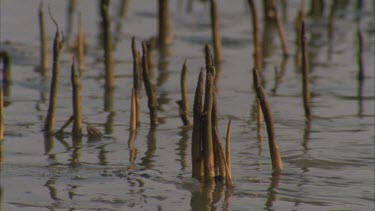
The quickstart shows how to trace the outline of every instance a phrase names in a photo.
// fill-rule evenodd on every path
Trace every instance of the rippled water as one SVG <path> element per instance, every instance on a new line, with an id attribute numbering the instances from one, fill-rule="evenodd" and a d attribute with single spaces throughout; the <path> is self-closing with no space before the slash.
<path id="1" fill-rule="evenodd" d="M 92 140 L 84 136 L 81 142 L 74 145 L 69 134 L 59 138 L 45 139 L 41 130 L 48 105 L 49 78 L 45 81 L 36 70 L 39 63 L 38 1 L 2 0 L 0 4 L 1 49 L 9 52 L 12 63 L 12 81 L 5 99 L 5 138 L 1 144 L 1 167 L 0 208 L 5 210 L 156 210 L 160 206 L 165 210 L 206 210 L 210 207 L 215 210 L 374 210 L 374 56 L 375 48 L 374 5 L 372 1 L 364 1 L 365 5 L 361 11 L 356 8 L 356 1 L 343 1 L 335 12 L 333 38 L 328 37 L 329 14 L 331 1 L 327 1 L 322 17 L 306 17 L 311 62 L 312 120 L 309 125 L 305 125 L 301 93 L 301 74 L 297 64 L 294 23 L 300 1 L 288 1 L 288 7 L 283 19 L 291 56 L 283 58 L 277 31 L 270 25 L 267 29 L 264 51 L 266 55 L 263 75 L 266 93 L 274 115 L 277 139 L 284 162 L 284 169 L 280 175 L 272 176 L 266 132 L 262 130 L 263 142 L 259 142 L 256 131 L 255 98 L 250 71 L 253 66 L 253 53 L 251 19 L 246 1 L 218 1 L 220 15 L 224 62 L 221 66 L 218 87 L 219 133 L 224 138 L 227 121 L 232 118 L 232 167 L 234 186 L 232 192 L 218 186 L 213 193 L 213 204 L 208 206 L 209 192 L 191 177 L 190 143 L 192 130 L 181 127 L 176 100 L 180 99 L 179 82 L 181 67 L 186 58 L 188 66 L 188 95 L 191 107 L 198 73 L 204 65 L 203 45 L 211 40 L 209 5 L 194 0 L 191 11 L 187 11 L 188 1 L 170 1 L 173 32 L 173 42 L 166 62 L 159 62 L 159 53 L 155 51 L 155 80 L 158 95 L 160 124 L 156 129 L 150 129 L 146 95 L 142 89 L 141 104 L 141 123 L 132 149 L 128 144 L 132 74 L 131 37 L 136 36 L 139 50 L 141 41 L 157 34 L 157 1 L 138 0 L 129 2 L 126 16 L 121 18 L 118 14 L 120 1 L 111 1 L 112 25 L 121 24 L 123 28 L 115 33 L 115 57 L 116 85 L 112 112 L 104 112 L 103 52 L 99 42 L 99 21 L 97 1 L 78 0 L 70 37 L 68 31 L 67 1 L 46 1 L 61 28 L 72 44 L 76 34 L 78 10 L 82 13 L 87 43 L 86 67 L 82 80 L 83 121 L 98 128 L 105 136 L 99 140 Z M 61 126 L 72 113 L 70 75 L 71 53 L 65 48 L 62 58 L 57 111 L 57 129 Z M 358 83 L 358 29 L 363 37 L 363 56 L 365 75 L 363 83 Z M 55 29 L 52 22 L 46 19 L 50 47 Z M 306 1 L 307 12 L 311 1 Z"/>

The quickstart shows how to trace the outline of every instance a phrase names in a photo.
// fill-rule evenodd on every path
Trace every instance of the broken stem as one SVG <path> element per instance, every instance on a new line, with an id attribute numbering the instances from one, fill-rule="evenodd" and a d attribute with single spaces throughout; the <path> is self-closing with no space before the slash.
<path id="1" fill-rule="evenodd" d="M 282 170 L 282 162 L 278 146 L 275 138 L 274 123 L 273 118 L 269 104 L 267 100 L 260 82 L 260 77 L 257 69 L 253 67 L 253 74 L 254 86 L 262 109 L 265 122 L 267 127 L 267 131 L 269 143 L 270 152 L 272 164 L 272 168 L 275 170 Z"/>
<path id="2" fill-rule="evenodd" d="M 179 106 L 179 114 L 181 118 L 183 123 L 185 126 L 190 124 L 189 117 L 189 111 L 187 94 L 186 81 L 186 74 L 187 70 L 186 59 L 185 61 L 182 68 L 180 83 L 181 91 L 181 100 L 177 102 Z"/>

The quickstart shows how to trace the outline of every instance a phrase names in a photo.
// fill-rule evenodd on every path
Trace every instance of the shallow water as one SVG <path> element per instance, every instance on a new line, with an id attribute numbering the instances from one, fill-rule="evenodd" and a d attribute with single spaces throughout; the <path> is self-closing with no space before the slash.
<path id="1" fill-rule="evenodd" d="M 132 72 L 131 37 L 136 36 L 139 50 L 141 41 L 157 34 L 157 1 L 138 0 L 129 2 L 126 16 L 119 17 L 119 1 L 111 1 L 112 25 L 122 24 L 121 31 L 113 33 L 116 39 L 114 52 L 116 81 L 112 111 L 104 111 L 103 51 L 99 42 L 99 20 L 97 2 L 86 0 L 78 0 L 71 34 L 68 34 L 68 1 L 50 1 L 50 8 L 70 44 L 75 40 L 78 10 L 82 13 L 87 44 L 86 68 L 81 79 L 84 123 L 94 126 L 106 135 L 99 140 L 90 140 L 86 135 L 74 145 L 68 132 L 61 138 L 45 139 L 42 130 L 48 104 L 49 77 L 45 81 L 36 70 L 39 63 L 38 1 L 2 0 L 0 4 L 1 48 L 11 55 L 12 82 L 5 97 L 5 136 L 1 146 L 1 161 L 0 210 L 157 210 L 159 205 L 165 210 L 207 210 L 211 206 L 212 210 L 374 210 L 374 114 L 374 56 L 375 50 L 374 3 L 364 0 L 365 6 L 361 11 L 356 8 L 356 1 L 350 1 L 337 8 L 334 18 L 333 38 L 329 40 L 328 31 L 329 8 L 331 1 L 327 1 L 322 17 L 306 18 L 311 62 L 312 120 L 309 125 L 305 124 L 301 92 L 301 73 L 297 65 L 294 23 L 300 1 L 288 1 L 287 12 L 283 18 L 291 55 L 284 59 L 276 29 L 269 29 L 264 51 L 266 55 L 263 73 L 264 87 L 274 115 L 277 139 L 283 159 L 284 169 L 280 176 L 272 176 L 266 132 L 262 130 L 263 143 L 258 141 L 255 112 L 255 95 L 252 85 L 253 52 L 251 18 L 246 1 L 218 1 L 220 15 L 224 62 L 221 66 L 218 84 L 219 132 L 223 141 L 228 120 L 232 118 L 232 169 L 235 187 L 230 192 L 219 186 L 213 191 L 213 203 L 209 205 L 209 190 L 203 188 L 191 176 L 190 144 L 191 130 L 182 127 L 175 101 L 180 99 L 179 80 L 182 64 L 187 58 L 188 70 L 188 95 L 191 109 L 198 72 L 204 66 L 203 45 L 211 40 L 209 5 L 194 0 L 191 12 L 187 11 L 187 1 L 171 1 L 170 6 L 173 30 L 173 41 L 166 62 L 159 62 L 159 53 L 155 51 L 155 80 L 158 96 L 160 123 L 156 129 L 150 129 L 146 94 L 141 91 L 141 122 L 133 147 L 128 145 Z M 70 66 L 72 54 L 65 47 L 61 63 L 56 129 L 60 127 L 72 113 L 71 104 Z M 365 75 L 363 83 L 358 83 L 358 27 L 363 36 L 363 56 Z M 47 33 L 51 47 L 55 28 L 46 15 Z M 310 2 L 306 1 L 306 12 Z"/>

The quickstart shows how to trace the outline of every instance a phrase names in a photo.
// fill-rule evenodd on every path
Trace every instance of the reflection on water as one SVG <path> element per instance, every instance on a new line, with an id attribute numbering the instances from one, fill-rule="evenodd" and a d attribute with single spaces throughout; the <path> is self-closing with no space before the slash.
<path id="1" fill-rule="evenodd" d="M 181 171 L 186 171 L 187 165 L 187 150 L 190 143 L 189 136 L 188 134 L 190 131 L 188 127 L 182 127 L 180 133 L 179 131 L 179 136 L 182 136 L 177 144 L 177 149 L 176 147 L 177 152 L 176 155 L 177 153 L 180 157 L 179 159 L 181 167 Z"/>
<path id="2" fill-rule="evenodd" d="M 74 168 L 80 166 L 80 152 L 82 140 L 82 137 L 80 137 L 72 136 L 72 144 L 73 142 L 72 148 L 72 152 L 70 162 L 70 166 Z"/>
<path id="3" fill-rule="evenodd" d="M 358 48 L 357 58 L 358 62 L 358 77 L 357 75 L 358 81 L 358 92 L 357 90 L 358 96 L 358 114 L 361 118 L 362 117 L 363 109 L 363 86 L 365 75 L 364 70 L 363 51 L 363 36 L 359 25 L 357 30 Z M 360 24 L 359 22 L 358 25 Z"/>
<path id="4" fill-rule="evenodd" d="M 60 201 L 61 199 L 60 200 L 57 194 L 57 188 L 55 186 L 56 181 L 56 177 L 52 177 L 43 185 L 48 188 L 49 192 L 50 198 L 55 201 Z"/>
<path id="5" fill-rule="evenodd" d="M 113 126 L 115 119 L 115 113 L 116 112 L 112 111 L 108 113 L 106 122 L 105 123 L 105 134 L 112 134 L 113 130 Z"/>
<path id="6" fill-rule="evenodd" d="M 214 187 L 210 186 L 206 187 L 202 186 L 199 190 L 193 191 L 191 194 L 191 198 L 190 205 L 192 210 L 200 210 L 207 211 L 212 210 L 211 205 L 212 207 L 213 195 Z"/>
<path id="7" fill-rule="evenodd" d="M 114 40 L 114 49 L 116 49 L 117 44 L 120 40 L 121 35 L 123 26 L 123 20 L 127 15 L 128 10 L 129 0 L 121 0 L 120 7 L 119 5 L 117 16 L 118 21 L 117 22 L 115 26 L 115 32 L 116 32 Z"/>
<path id="8" fill-rule="evenodd" d="M 48 160 L 54 161 L 52 162 L 55 163 L 56 161 L 56 155 L 51 153 L 52 149 L 53 151 L 54 145 L 54 137 L 51 135 L 45 135 L 44 138 L 44 154 L 48 156 Z"/>
<path id="9" fill-rule="evenodd" d="M 97 147 L 98 150 L 99 148 L 98 158 L 98 162 L 99 160 L 98 164 L 104 166 L 106 166 L 108 164 L 107 159 L 107 152 L 108 152 L 105 148 L 106 144 L 103 144 Z"/>
<path id="10" fill-rule="evenodd" d="M 273 210 L 273 202 L 277 200 L 277 190 L 279 186 L 281 172 L 277 171 L 276 171 L 274 172 L 273 172 L 271 177 L 270 180 L 270 185 L 267 191 L 267 199 L 265 205 L 265 209 L 268 210 Z"/>
<path id="11" fill-rule="evenodd" d="M 131 165 L 130 169 L 133 169 L 134 167 L 135 162 L 138 151 L 138 149 L 134 147 L 134 143 L 136 138 L 137 132 L 133 130 L 129 132 L 128 146 L 129 154 L 129 162 Z"/>
<path id="12" fill-rule="evenodd" d="M 303 149 L 304 155 L 309 149 L 308 144 L 310 137 L 311 124 L 311 120 L 309 121 L 305 121 L 305 125 L 302 142 Z"/>
<path id="13" fill-rule="evenodd" d="M 283 78 L 286 72 L 287 57 L 283 57 L 283 58 L 280 65 L 280 71 L 279 68 L 275 67 L 275 78 L 274 86 L 271 90 L 271 92 L 273 95 L 277 95 L 277 90 L 280 85 L 283 81 Z"/>
<path id="14" fill-rule="evenodd" d="M 147 149 L 144 155 L 141 159 L 143 161 L 138 165 L 146 167 L 147 169 L 151 169 L 154 168 L 155 164 L 154 165 L 155 161 L 154 159 L 156 148 L 156 140 L 155 136 L 156 130 L 154 127 L 151 127 L 146 137 L 146 141 Z"/>
<path id="15" fill-rule="evenodd" d="M 158 71 L 158 76 L 156 80 L 156 85 L 157 87 L 161 87 L 166 83 L 167 83 L 169 76 L 169 61 L 168 61 L 170 53 L 170 49 L 168 45 L 166 45 L 166 46 L 158 48 L 159 58 L 157 67 Z M 171 101 L 171 99 L 167 96 L 169 95 L 167 91 L 163 89 L 158 89 L 156 93 L 160 96 L 157 98 L 158 106 L 158 110 L 163 111 L 164 111 L 163 105 L 168 105 Z M 159 118 L 159 123 L 162 124 L 164 123 L 164 118 L 160 117 Z"/>

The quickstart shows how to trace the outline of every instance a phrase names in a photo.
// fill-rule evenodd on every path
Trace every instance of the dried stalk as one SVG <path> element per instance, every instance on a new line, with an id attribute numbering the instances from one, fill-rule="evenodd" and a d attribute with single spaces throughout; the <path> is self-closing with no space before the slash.
<path id="1" fill-rule="evenodd" d="M 112 38 L 110 22 L 109 11 L 109 6 L 110 0 L 100 0 L 100 8 L 102 21 L 103 37 L 104 58 L 105 60 L 105 85 L 106 89 L 113 89 L 115 85 L 114 82 L 114 71 L 113 67 L 112 46 Z"/>
<path id="2" fill-rule="evenodd" d="M 253 31 L 253 39 L 254 51 L 255 67 L 259 70 L 263 69 L 262 68 L 262 50 L 261 41 L 260 28 L 259 24 L 257 11 L 253 0 L 248 0 L 249 4 L 252 15 Z M 259 101 L 257 101 L 257 127 L 259 131 L 261 126 L 261 125 L 263 117 L 262 118 L 262 114 L 261 107 Z"/>
<path id="3" fill-rule="evenodd" d="M 203 115 L 203 109 L 202 105 L 203 99 L 203 71 L 201 70 L 198 78 L 198 82 L 196 88 L 194 101 L 193 114 L 193 121 L 192 144 L 191 148 L 192 162 L 192 177 L 202 181 L 204 173 L 203 169 L 202 148 L 202 133 L 201 128 L 202 130 L 202 124 L 201 120 Z"/>
<path id="4" fill-rule="evenodd" d="M 40 31 L 40 38 L 41 44 L 40 48 L 41 58 L 40 69 L 41 67 L 41 74 L 44 76 L 46 76 L 48 72 L 49 65 L 48 58 L 48 49 L 46 36 L 45 27 L 44 17 L 43 6 L 43 2 L 41 2 L 39 8 L 39 14 L 38 12 Z"/>
<path id="5" fill-rule="evenodd" d="M 220 175 L 224 177 L 226 179 L 226 183 L 227 187 L 233 187 L 232 174 L 231 176 L 230 164 L 229 164 L 227 159 L 228 159 L 224 153 L 224 151 L 222 145 L 219 141 L 220 140 L 216 139 L 215 144 L 217 145 L 219 157 L 220 163 Z M 217 135 L 217 131 L 216 128 L 214 134 L 216 134 L 215 136 Z"/>
<path id="6" fill-rule="evenodd" d="M 177 103 L 179 106 L 179 114 L 182 121 L 185 126 L 190 124 L 189 117 L 189 110 L 187 94 L 186 81 L 186 74 L 187 70 L 186 59 L 185 61 L 182 68 L 180 83 L 181 91 L 181 100 L 177 101 Z"/>
<path id="7" fill-rule="evenodd" d="M 219 169 L 218 170 L 218 175 L 215 176 L 221 176 L 223 179 L 226 178 L 226 170 L 225 155 L 222 150 L 222 146 L 220 142 L 217 128 L 213 128 L 212 134 L 213 138 L 214 157 L 215 164 L 215 170 Z"/>
<path id="8" fill-rule="evenodd" d="M 158 123 L 157 110 L 157 104 L 155 87 L 150 79 L 148 70 L 147 49 L 146 42 L 142 40 L 142 48 L 143 56 L 142 54 L 143 79 L 145 87 L 146 92 L 148 97 L 148 104 L 150 115 L 150 123 L 152 127 L 157 125 Z"/>
<path id="9" fill-rule="evenodd" d="M 143 81 L 143 69 L 142 64 L 141 55 L 140 51 L 137 51 L 137 55 L 139 62 L 138 60 L 139 74 L 139 84 L 141 84 Z M 141 90 L 142 86 L 140 85 L 138 87 L 138 91 Z"/>
<path id="10" fill-rule="evenodd" d="M 254 55 L 255 61 L 255 65 L 258 70 L 261 70 L 262 68 L 262 57 L 261 38 L 260 29 L 257 11 L 253 0 L 248 0 L 249 4 L 252 15 L 253 35 Z"/>
<path id="11" fill-rule="evenodd" d="M 139 67 L 140 61 L 139 53 L 137 50 L 136 46 L 135 37 L 132 37 L 132 46 L 133 64 L 133 85 L 135 102 L 136 106 L 135 105 L 136 115 L 136 121 L 137 125 L 139 123 L 140 109 L 139 90 L 140 92 L 140 65 Z"/>
<path id="12" fill-rule="evenodd" d="M 73 112 L 73 116 L 74 116 L 72 132 L 73 136 L 78 137 L 82 136 L 82 110 L 80 92 L 80 83 L 79 79 L 75 73 L 74 58 L 71 67 L 71 75 L 72 91 L 73 101 L 72 99 Z"/>
<path id="13" fill-rule="evenodd" d="M 79 18 L 79 25 L 78 40 L 78 59 L 80 75 L 82 75 L 82 73 L 85 68 L 85 50 L 84 48 L 85 44 L 85 40 L 83 27 L 82 20 L 82 16 L 80 13 Z"/>
<path id="14" fill-rule="evenodd" d="M 231 148 L 230 147 L 231 137 L 230 133 L 231 129 L 231 120 L 229 120 L 228 123 L 226 136 L 226 140 L 225 155 L 226 161 L 228 168 L 228 175 L 231 175 L 231 156 L 230 152 Z"/>
<path id="15" fill-rule="evenodd" d="M 57 23 L 53 18 L 49 9 L 49 13 L 51 18 L 55 24 L 56 26 L 56 31 L 54 40 L 53 45 L 53 59 L 52 76 L 50 90 L 49 101 L 49 105 L 46 118 L 45 120 L 44 129 L 47 134 L 52 134 L 54 129 L 55 123 L 55 116 L 57 100 L 58 82 L 60 57 L 60 53 L 63 47 L 64 40 L 64 36 L 61 41 L 59 29 Z"/>
<path id="16" fill-rule="evenodd" d="M 273 8 L 275 15 L 275 22 L 277 27 L 281 42 L 282 46 L 282 48 L 284 56 L 290 55 L 289 54 L 289 52 L 287 42 L 285 35 L 285 33 L 282 22 L 280 19 L 279 15 L 276 9 L 276 7 L 273 7 Z"/>
<path id="17" fill-rule="evenodd" d="M 211 10 L 210 8 L 211 16 L 211 26 L 213 42 L 214 49 L 215 63 L 217 64 L 221 63 L 222 59 L 221 45 L 221 37 L 219 29 L 219 19 L 218 15 L 217 6 L 216 0 L 210 0 Z"/>
<path id="18" fill-rule="evenodd" d="M 272 163 L 272 168 L 275 170 L 282 170 L 282 162 L 278 146 L 276 142 L 274 128 L 274 123 L 270 107 L 265 95 L 262 87 L 260 81 L 260 77 L 257 69 L 253 67 L 253 74 L 254 86 L 259 100 L 261 105 L 265 122 L 267 127 L 267 131 L 270 151 Z"/>
<path id="19" fill-rule="evenodd" d="M 357 56 L 358 65 L 359 69 L 357 79 L 358 77 L 358 81 L 362 82 L 365 76 L 364 66 L 363 55 L 363 37 L 362 32 L 359 26 L 358 27 L 357 31 L 358 45 L 358 53 L 357 51 L 358 58 Z"/>
<path id="20" fill-rule="evenodd" d="M 307 45 L 307 41 L 304 21 L 302 21 L 301 30 L 301 41 L 302 61 L 302 72 L 303 98 L 305 114 L 306 119 L 309 121 L 311 120 L 311 101 L 309 85 L 309 66 Z"/>
<path id="21" fill-rule="evenodd" d="M 205 117 L 203 120 L 203 140 L 202 140 L 204 159 L 204 171 L 205 181 L 208 183 L 212 183 L 215 176 L 214 157 L 214 152 L 212 134 L 212 113 L 213 95 L 212 97 L 213 89 L 213 76 L 209 71 L 206 75 L 205 93 L 204 110 Z"/>
<path id="22" fill-rule="evenodd" d="M 164 48 L 171 43 L 170 26 L 170 22 L 169 5 L 169 1 L 167 0 L 159 0 L 158 2 L 159 20 L 158 24 L 159 36 L 158 34 L 159 46 L 160 48 Z"/>
<path id="23" fill-rule="evenodd" d="M 130 125 L 130 130 L 132 131 L 136 130 L 137 126 L 137 122 L 136 115 L 137 111 L 136 102 L 136 94 L 135 94 L 136 92 L 134 88 L 132 88 L 131 106 Z"/>
<path id="24" fill-rule="evenodd" d="M 208 72 L 209 71 L 211 66 L 215 66 L 214 65 L 212 57 L 212 54 L 210 49 L 208 45 L 206 43 L 205 48 L 205 60 L 206 72 Z"/>
<path id="25" fill-rule="evenodd" d="M 298 12 L 297 16 L 295 20 L 295 28 L 297 37 L 296 42 L 298 46 L 300 42 L 300 38 L 302 22 L 304 19 L 304 12 L 302 8 L 298 10 Z"/>

